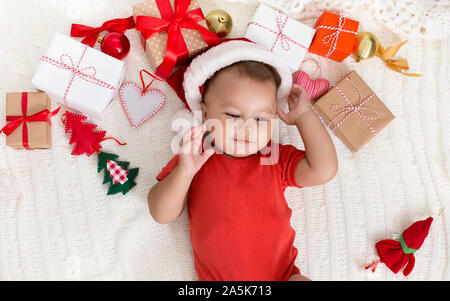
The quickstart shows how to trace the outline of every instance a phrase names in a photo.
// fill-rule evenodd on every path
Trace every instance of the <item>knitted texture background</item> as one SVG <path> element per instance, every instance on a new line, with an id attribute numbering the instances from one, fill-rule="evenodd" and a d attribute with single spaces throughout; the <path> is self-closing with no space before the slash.
<path id="1" fill-rule="evenodd" d="M 328 0 L 324 1 L 318 0 L 226 0 L 235 3 L 256 3 L 263 2 L 275 7 L 296 18 L 303 18 L 316 15 L 318 11 L 326 9 L 336 9 L 345 13 L 351 13 L 356 15 L 357 11 L 364 11 L 372 18 L 381 23 L 388 29 L 404 38 L 411 37 L 420 37 L 428 39 L 441 39 L 450 33 L 450 1 L 446 0 L 391 0 L 387 1 L 379 0 L 361 0 L 357 1 L 341 0 Z"/>
<path id="2" fill-rule="evenodd" d="M 380 6 L 382 1 L 340 1 L 312 1 L 269 1 L 311 27 L 325 4 L 328 8 L 343 9 L 348 16 L 361 22 L 360 31 L 374 32 L 385 47 L 410 39 L 397 55 L 408 59 L 412 72 L 424 74 L 419 78 L 410 78 L 389 70 L 378 57 L 356 64 L 351 56 L 340 63 L 310 54 L 306 56 L 321 63 L 323 75 L 334 86 L 348 71 L 356 70 L 397 118 L 358 153 L 351 153 L 341 141 L 330 132 L 338 153 L 339 169 L 337 176 L 325 185 L 300 189 L 288 188 L 285 194 L 293 212 L 291 223 L 297 234 L 294 243 L 299 252 L 296 262 L 302 273 L 314 280 L 403 280 L 404 276 L 394 274 L 381 265 L 373 275 L 363 269 L 376 255 L 374 244 L 379 240 L 398 236 L 402 230 L 413 222 L 438 212 L 441 207 L 447 207 L 443 215 L 434 221 L 428 237 L 416 256 L 416 266 L 406 280 L 450 280 L 449 246 L 450 238 L 450 132 L 450 82 L 448 24 L 432 25 L 439 20 L 433 13 L 449 14 L 445 1 L 423 1 L 427 4 L 442 5 L 441 9 L 430 10 L 417 20 L 400 11 L 399 18 L 408 21 L 406 26 L 393 26 L 397 10 L 384 13 Z M 71 148 L 59 116 L 53 118 L 53 148 L 48 150 L 19 151 L 6 147 L 4 135 L 0 139 L 0 280 L 196 280 L 186 209 L 175 223 L 167 225 L 157 224 L 150 216 L 147 204 L 147 192 L 156 181 L 155 177 L 172 156 L 170 122 L 172 115 L 184 106 L 165 82 L 154 82 L 152 87 L 162 90 L 167 96 L 166 104 L 155 116 L 138 128 L 131 127 L 116 96 L 103 121 L 95 123 L 109 135 L 129 144 L 123 147 L 104 141 L 102 151 L 115 153 L 140 169 L 136 187 L 126 195 L 106 196 L 107 186 L 102 184 L 103 175 L 97 173 L 97 158 L 70 156 Z M 31 80 L 39 61 L 55 32 L 69 34 L 72 22 L 98 26 L 108 19 L 131 16 L 133 5 L 142 0 L 60 0 L 24 1 L 1 0 L 0 8 L 0 126 L 5 122 L 5 92 L 34 91 Z M 216 8 L 226 9 L 235 21 L 231 37 L 242 36 L 259 1 L 199 0 L 205 14 Z M 139 70 L 144 68 L 152 72 L 143 51 L 137 30 L 130 30 L 126 33 L 133 47 L 126 61 L 125 81 L 139 82 Z M 304 148 L 297 128 L 283 124 L 280 130 L 280 141 Z M 301 67 L 307 71 L 314 70 L 315 65 L 306 61 Z M 440 33 L 433 39 L 428 39 L 427 32 Z M 423 26 L 426 32 L 417 34 L 417 26 Z M 413 5 L 420 5 L 421 1 L 408 1 Z M 59 105 L 52 103 L 52 110 Z"/>

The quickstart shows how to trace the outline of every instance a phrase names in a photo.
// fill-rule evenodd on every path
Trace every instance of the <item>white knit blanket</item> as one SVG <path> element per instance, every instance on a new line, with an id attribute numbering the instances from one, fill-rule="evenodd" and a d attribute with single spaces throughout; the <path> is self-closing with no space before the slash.
<path id="1" fill-rule="evenodd" d="M 437 39 L 423 39 L 412 35 L 397 55 L 408 59 L 412 72 L 424 74 L 421 78 L 409 78 L 387 69 L 378 57 L 356 64 L 351 57 L 339 63 L 309 54 L 321 63 L 323 75 L 334 84 L 353 68 L 358 72 L 395 116 L 395 120 L 358 153 L 351 153 L 341 141 L 331 133 L 339 158 L 338 176 L 325 185 L 300 189 L 288 188 L 286 195 L 293 212 L 291 223 L 297 234 L 294 244 L 299 251 L 296 263 L 304 274 L 314 280 L 450 280 L 449 244 L 450 240 L 450 135 L 449 131 L 450 113 L 449 61 L 450 41 L 445 34 Z M 168 96 L 163 109 L 138 129 L 131 128 L 117 98 L 98 127 L 129 145 L 120 146 L 104 141 L 104 150 L 118 155 L 140 169 L 136 187 L 126 195 L 106 196 L 107 186 L 101 184 L 103 175 L 97 174 L 96 157 L 73 157 L 59 117 L 53 119 L 53 148 L 48 150 L 20 151 L 6 147 L 4 135 L 0 139 L 0 280 L 196 280 L 186 209 L 175 223 L 167 225 L 156 224 L 149 214 L 146 198 L 149 188 L 156 182 L 155 176 L 172 156 L 170 149 L 170 119 L 183 105 L 166 83 L 153 83 Z M 42 0 L 1 0 L 0 8 L 0 126 L 5 125 L 5 92 L 32 91 L 31 78 L 54 33 L 59 32 L 68 34 L 72 23 L 99 25 L 105 20 L 132 15 L 132 5 L 141 0 Z M 395 238 L 414 221 L 436 213 L 443 207 L 447 207 L 443 214 L 433 222 L 428 238 L 416 254 L 416 266 L 408 277 L 394 274 L 381 264 L 373 275 L 363 268 L 377 257 L 374 245 L 380 239 Z M 199 0 L 205 14 L 215 8 L 225 9 L 232 15 L 234 23 L 232 37 L 242 36 L 258 2 Z M 361 21 L 360 30 L 374 32 L 385 47 L 401 41 L 378 16 L 368 9 L 367 5 L 345 10 L 348 16 Z M 125 80 L 139 81 L 139 69 L 150 70 L 136 31 L 131 29 L 127 33 L 132 45 L 132 51 L 126 59 L 127 70 Z M 302 148 L 303 144 L 296 127 L 281 127 L 281 141 Z M 311 26 L 319 15 L 302 14 L 301 10 L 292 12 L 301 22 Z M 304 1 L 306 11 L 314 11 L 314 2 Z M 328 8 L 340 9 L 330 1 Z M 303 67 L 307 69 L 315 67 L 308 62 Z M 373 0 L 374 7 L 381 2 Z"/>

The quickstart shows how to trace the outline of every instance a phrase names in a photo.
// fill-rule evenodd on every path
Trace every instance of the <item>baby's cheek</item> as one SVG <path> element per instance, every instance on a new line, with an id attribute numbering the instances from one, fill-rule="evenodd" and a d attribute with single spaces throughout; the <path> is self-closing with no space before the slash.
<path id="1" fill-rule="evenodd" d="M 266 124 L 259 125 L 257 129 L 257 142 L 258 148 L 264 147 L 267 144 L 271 137 L 271 128 L 270 123 L 266 123 Z"/>
<path id="2" fill-rule="evenodd" d="M 214 122 L 212 137 L 214 138 L 215 144 L 218 148 L 224 149 L 226 145 L 226 141 L 229 139 L 233 139 L 235 130 L 233 126 L 228 124 L 223 120 L 216 120 L 216 122 Z"/>

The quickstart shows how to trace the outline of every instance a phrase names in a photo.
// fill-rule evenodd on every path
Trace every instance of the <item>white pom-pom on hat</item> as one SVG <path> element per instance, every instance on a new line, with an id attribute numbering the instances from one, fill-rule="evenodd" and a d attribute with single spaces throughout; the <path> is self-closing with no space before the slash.
<path id="1" fill-rule="evenodd" d="M 183 108 L 175 113 L 172 118 L 171 126 L 171 130 L 175 133 L 182 134 L 186 132 L 189 129 L 194 126 L 198 126 L 202 124 L 201 111 L 196 111 L 196 113 L 191 112 L 187 108 Z"/>

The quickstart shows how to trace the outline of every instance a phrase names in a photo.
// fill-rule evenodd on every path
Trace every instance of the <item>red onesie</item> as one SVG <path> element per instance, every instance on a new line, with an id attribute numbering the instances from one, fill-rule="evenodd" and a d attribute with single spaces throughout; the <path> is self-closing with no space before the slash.
<path id="1" fill-rule="evenodd" d="M 298 164 L 305 156 L 305 152 L 289 145 L 273 144 L 269 154 L 257 153 L 243 158 L 232 158 L 225 155 L 216 153 L 212 155 L 195 175 L 189 188 L 187 205 L 190 227 L 190 232 L 196 272 L 200 281 L 209 280 L 287 280 L 292 275 L 300 272 L 294 263 L 298 252 L 294 245 L 295 232 L 290 223 L 292 211 L 288 206 L 284 194 L 286 187 L 291 186 L 302 188 L 295 183 L 295 171 Z M 155 178 L 162 181 L 178 163 L 178 155 L 175 155 Z M 260 165 L 260 159 L 271 157 L 275 163 L 271 165 Z M 275 153 L 278 145 L 278 161 Z"/>

